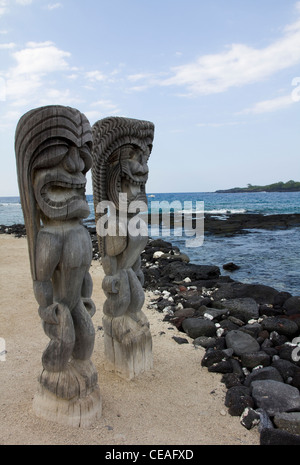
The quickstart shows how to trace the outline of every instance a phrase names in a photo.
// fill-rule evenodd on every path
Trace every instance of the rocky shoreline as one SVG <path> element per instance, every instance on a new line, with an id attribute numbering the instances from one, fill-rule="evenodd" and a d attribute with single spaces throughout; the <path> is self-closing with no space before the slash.
<path id="1" fill-rule="evenodd" d="M 222 276 L 219 267 L 211 265 L 197 265 L 190 262 L 190 258 L 169 242 L 160 239 L 154 240 L 150 239 L 141 256 L 145 280 L 144 287 L 152 296 L 150 305 L 164 315 L 164 320 L 175 326 L 182 333 L 182 337 L 173 337 L 180 344 L 188 343 L 191 338 L 195 348 L 201 347 L 206 350 L 200 364 L 210 372 L 219 373 L 226 388 L 225 405 L 230 415 L 240 417 L 241 424 L 248 429 L 257 428 L 261 445 L 300 445 L 300 296 L 293 296 L 287 292 L 280 292 L 271 287 L 258 284 L 246 284 L 235 281 L 229 276 Z M 13 234 L 17 237 L 26 236 L 25 225 L 4 226 L 0 225 L 0 234 Z M 93 259 L 99 259 L 97 238 L 95 228 L 89 228 L 93 245 Z M 296 218 L 300 215 L 291 215 Z"/>
<path id="2" fill-rule="evenodd" d="M 300 214 L 276 214 L 270 215 L 254 214 L 246 213 L 248 214 L 238 213 L 232 214 L 228 212 L 228 213 L 220 215 L 212 214 L 205 214 L 204 219 L 204 230 L 205 234 L 228 235 L 243 233 L 247 233 L 249 229 L 263 229 L 274 230 L 300 227 Z M 14 234 L 17 238 L 26 235 L 26 232 L 24 224 L 15 224 L 10 226 L 0 225 L 0 234 L 6 233 L 9 234 Z M 150 225 L 152 221 L 156 224 L 161 225 L 163 221 L 163 216 L 161 214 L 147 217 Z M 174 227 L 174 220 L 176 221 L 177 215 L 174 219 L 174 212 L 170 212 L 170 228 Z M 96 234 L 95 226 L 90 226 L 87 222 L 87 226 L 92 236 Z M 195 214 L 192 214 L 192 227 L 195 228 L 197 220 Z M 184 214 L 182 217 L 182 224 L 184 224 Z"/>
<path id="3" fill-rule="evenodd" d="M 257 426 L 261 445 L 300 445 L 300 343 L 300 300 L 300 296 L 293 296 L 287 292 L 280 292 L 271 287 L 257 284 L 244 284 L 235 281 L 228 276 L 222 276 L 219 267 L 192 264 L 186 255 L 180 253 L 179 249 L 168 242 L 159 239 L 150 241 L 142 255 L 143 268 L 145 279 L 145 289 L 153 292 L 152 306 L 165 315 L 164 319 L 174 325 L 183 333 L 181 338 L 173 338 L 180 344 L 189 343 L 184 334 L 192 338 L 195 348 L 200 346 L 206 349 L 201 363 L 209 372 L 220 373 L 227 389 L 225 404 L 230 415 L 240 417 L 241 423 L 247 430 Z"/>
<path id="4" fill-rule="evenodd" d="M 253 214 L 243 214 L 238 213 L 234 214 L 227 214 L 225 218 L 215 216 L 206 214 L 204 226 L 205 232 L 209 233 L 226 235 L 224 234 L 244 233 L 251 229 L 266 229 L 271 230 L 286 229 L 294 227 L 300 227 L 300 214 L 275 214 L 271 215 Z"/>
<path id="5" fill-rule="evenodd" d="M 271 230 L 286 229 L 296 227 L 300 227 L 300 214 L 275 214 L 269 215 L 245 213 L 231 213 L 229 212 L 221 215 L 213 214 L 204 214 L 204 230 L 205 234 L 230 235 L 240 233 L 247 233 L 249 229 L 266 229 Z M 149 224 L 153 223 L 160 225 L 163 223 L 163 214 L 158 215 L 149 216 L 148 220 Z M 178 220 L 178 214 L 175 218 L 173 211 L 170 214 L 170 228 L 174 227 L 174 221 Z M 192 226 L 194 230 L 196 226 L 196 214 L 192 213 Z M 182 224 L 184 224 L 184 216 L 182 216 Z"/>

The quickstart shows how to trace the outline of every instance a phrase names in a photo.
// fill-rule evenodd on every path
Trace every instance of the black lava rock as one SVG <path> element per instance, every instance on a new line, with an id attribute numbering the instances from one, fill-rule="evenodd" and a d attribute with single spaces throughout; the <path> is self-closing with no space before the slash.
<path id="1" fill-rule="evenodd" d="M 254 402 L 249 388 L 245 386 L 234 386 L 228 390 L 226 394 L 225 401 L 225 405 L 228 409 L 229 414 L 233 416 L 241 416 L 246 407 L 254 408 Z"/>
<path id="2" fill-rule="evenodd" d="M 188 344 L 189 342 L 186 338 L 182 338 L 177 336 L 174 336 L 172 337 L 175 341 L 176 342 L 181 345 L 182 344 Z"/>
<path id="3" fill-rule="evenodd" d="M 239 267 L 241 266 L 239 266 L 232 262 L 228 263 L 223 265 L 223 269 L 227 271 L 235 271 L 241 268 Z"/>
<path id="4" fill-rule="evenodd" d="M 292 296 L 284 302 L 283 307 L 286 312 L 287 315 L 290 315 L 300 313 L 300 296 Z"/>
<path id="5" fill-rule="evenodd" d="M 266 428 L 261 431 L 260 438 L 260 445 L 300 445 L 300 436 L 292 434 L 286 431 L 275 428 L 273 429 Z"/>
<path id="6" fill-rule="evenodd" d="M 279 334 L 287 336 L 287 337 L 291 337 L 295 335 L 298 331 L 298 327 L 296 323 L 290 320 L 285 318 L 275 317 L 268 317 L 263 320 L 261 324 L 263 329 L 265 329 L 270 332 L 274 331 L 278 333 Z"/>
<path id="7" fill-rule="evenodd" d="M 260 420 L 260 416 L 253 408 L 247 407 L 243 412 L 241 416 L 240 421 L 243 426 L 249 430 L 253 428 L 255 426 L 259 424 Z"/>
<path id="8" fill-rule="evenodd" d="M 252 381 L 251 385 L 252 387 L 252 396 L 255 402 L 256 406 L 265 409 L 270 416 L 272 416 L 279 412 L 290 411 L 300 409 L 300 394 L 298 389 L 285 383 L 272 380 L 261 380 L 259 381 Z"/>
<path id="9" fill-rule="evenodd" d="M 259 365 L 261 365 L 264 367 L 270 365 L 271 359 L 271 358 L 266 352 L 262 351 L 256 351 L 258 352 L 250 353 L 244 353 L 241 355 L 241 359 L 242 365 L 250 369 L 252 369 Z"/>
<path id="10" fill-rule="evenodd" d="M 224 350 L 218 350 L 211 349 L 207 350 L 203 358 L 202 357 L 201 365 L 207 367 L 209 367 L 213 365 L 222 361 L 228 360 L 229 357 L 222 351 Z"/>
<path id="11" fill-rule="evenodd" d="M 254 381 L 263 380 L 271 380 L 280 382 L 284 382 L 284 381 L 279 371 L 274 367 L 269 366 L 267 367 L 261 368 L 253 370 L 252 372 L 247 375 L 244 381 L 244 385 L 250 387 L 252 382 Z"/>
<path id="12" fill-rule="evenodd" d="M 182 323 L 182 327 L 185 332 L 186 332 L 188 336 L 194 339 L 200 336 L 214 336 L 216 332 L 216 329 L 214 323 L 209 320 L 207 320 L 203 318 L 186 318 Z"/>

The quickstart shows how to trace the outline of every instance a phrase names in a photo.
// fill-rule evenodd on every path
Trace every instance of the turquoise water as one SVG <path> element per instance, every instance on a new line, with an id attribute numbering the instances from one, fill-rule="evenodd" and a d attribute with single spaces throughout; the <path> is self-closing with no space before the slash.
<path id="1" fill-rule="evenodd" d="M 210 193 L 181 193 L 159 194 L 151 194 L 155 197 L 148 197 L 149 203 L 166 200 L 172 202 L 177 200 L 183 203 L 187 201 L 199 202 L 204 201 L 204 209 L 206 213 L 217 214 L 236 213 L 253 213 L 270 214 L 293 213 L 300 213 L 300 192 L 284 193 L 234 193 L 230 194 Z"/>
<path id="2" fill-rule="evenodd" d="M 206 234 L 202 247 L 186 247 L 186 241 L 184 237 L 173 236 L 173 231 L 165 230 L 163 239 L 170 241 L 188 255 L 193 263 L 217 265 L 222 271 L 223 276 L 229 273 L 221 269 L 224 263 L 233 262 L 240 266 L 240 269 L 230 274 L 234 280 L 249 283 L 260 283 L 274 287 L 280 291 L 287 291 L 294 295 L 300 295 L 300 227 L 287 230 L 268 231 L 264 230 L 252 230 L 247 234 L 240 234 L 229 237 L 220 237 Z M 188 193 L 148 194 L 148 201 L 149 209 L 155 211 L 157 207 L 157 202 L 166 201 L 170 203 L 176 201 L 184 210 L 185 202 L 193 202 L 193 207 L 196 211 L 196 202 L 204 202 L 204 211 L 223 218 L 229 213 L 260 213 L 265 215 L 291 213 L 300 213 L 300 192 L 292 193 L 252 193 L 230 194 L 208 193 Z M 11 225 L 17 223 L 24 223 L 19 197 L 1 197 L 0 202 L 0 224 Z M 91 212 L 88 222 L 94 225 L 93 200 L 92 196 L 87 196 Z M 157 227 L 150 230 L 152 237 L 162 237 Z"/>
<path id="3" fill-rule="evenodd" d="M 247 283 L 258 283 L 268 285 L 282 291 L 287 291 L 294 295 L 300 295 L 300 228 L 271 231 L 259 229 L 250 229 L 248 234 L 238 234 L 231 237 L 220 237 L 206 233 L 202 247 L 186 247 L 186 241 L 184 237 L 178 237 L 170 235 L 162 238 L 170 241 L 188 255 L 193 263 L 204 264 L 211 264 L 219 266 L 223 275 L 229 275 L 235 280 Z M 171 202 L 178 200 L 183 204 L 187 201 L 193 201 L 196 211 L 196 201 L 204 201 L 204 211 L 220 218 L 226 218 L 227 213 L 259 213 L 264 215 L 300 213 L 300 192 L 286 193 L 265 193 L 241 193 L 223 194 L 217 193 L 153 194 L 156 196 L 148 198 L 150 202 L 167 200 Z M 226 272 L 222 268 L 223 264 L 234 262 L 241 268 L 233 273 Z"/>

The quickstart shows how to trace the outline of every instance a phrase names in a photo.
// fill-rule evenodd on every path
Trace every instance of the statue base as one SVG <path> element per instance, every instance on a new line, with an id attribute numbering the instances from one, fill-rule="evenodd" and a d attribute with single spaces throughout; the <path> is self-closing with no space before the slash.
<path id="1" fill-rule="evenodd" d="M 147 320 L 143 312 L 138 313 L 139 318 L 137 321 L 128 315 L 113 318 L 105 316 L 103 319 L 104 329 L 104 348 L 106 359 L 106 368 L 114 372 L 124 379 L 129 380 L 144 372 L 153 369 L 152 343 L 152 339 Z"/>
<path id="2" fill-rule="evenodd" d="M 92 392 L 84 397 L 80 398 L 76 398 L 69 400 L 63 399 L 56 396 L 39 384 L 38 391 L 35 396 L 33 402 L 33 409 L 36 415 L 41 418 L 58 423 L 74 427 L 89 428 L 95 421 L 101 417 L 102 411 L 102 401 L 99 386 L 95 386 Z"/>

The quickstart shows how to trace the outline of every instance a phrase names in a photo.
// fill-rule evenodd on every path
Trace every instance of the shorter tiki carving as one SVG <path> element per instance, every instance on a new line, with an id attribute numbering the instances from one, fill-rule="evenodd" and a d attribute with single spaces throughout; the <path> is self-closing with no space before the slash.
<path id="1" fill-rule="evenodd" d="M 106 357 L 112 369 L 122 377 L 130 379 L 142 372 L 152 368 L 152 340 L 148 321 L 142 310 L 145 297 L 143 287 L 143 274 L 140 267 L 141 263 L 140 255 L 146 245 L 148 238 L 147 233 L 142 235 L 132 235 L 128 226 L 133 214 L 128 212 L 129 205 L 134 201 L 142 201 L 147 204 L 145 186 L 148 176 L 148 167 L 147 162 L 151 152 L 154 134 L 154 126 L 151 122 L 119 117 L 109 117 L 95 123 L 93 127 L 93 165 L 92 170 L 93 190 L 96 222 L 102 219 L 99 210 L 99 204 L 108 201 L 113 203 L 116 213 L 116 230 L 105 235 L 98 235 L 102 264 L 105 274 L 102 285 L 107 299 L 104 304 L 103 310 L 104 314 L 103 318 L 105 350 Z M 120 199 L 123 195 L 127 201 L 125 209 L 125 216 L 121 211 Z"/>
<path id="2" fill-rule="evenodd" d="M 34 409 L 37 415 L 52 420 L 74 426 L 87 426 L 101 414 L 101 402 L 97 373 L 91 359 L 94 346 L 94 329 L 91 318 L 95 311 L 95 306 L 91 298 L 92 290 L 92 282 L 89 272 L 92 256 L 91 238 L 80 220 L 89 215 L 89 209 L 85 196 L 86 173 L 91 167 L 92 130 L 86 117 L 76 109 L 60 106 L 46 106 L 29 111 L 20 120 L 16 129 L 15 146 L 20 195 L 26 228 L 34 294 L 39 306 L 39 314 L 42 320 L 43 328 L 50 341 L 42 356 L 43 370 L 39 378 L 39 388 L 34 400 Z"/>

